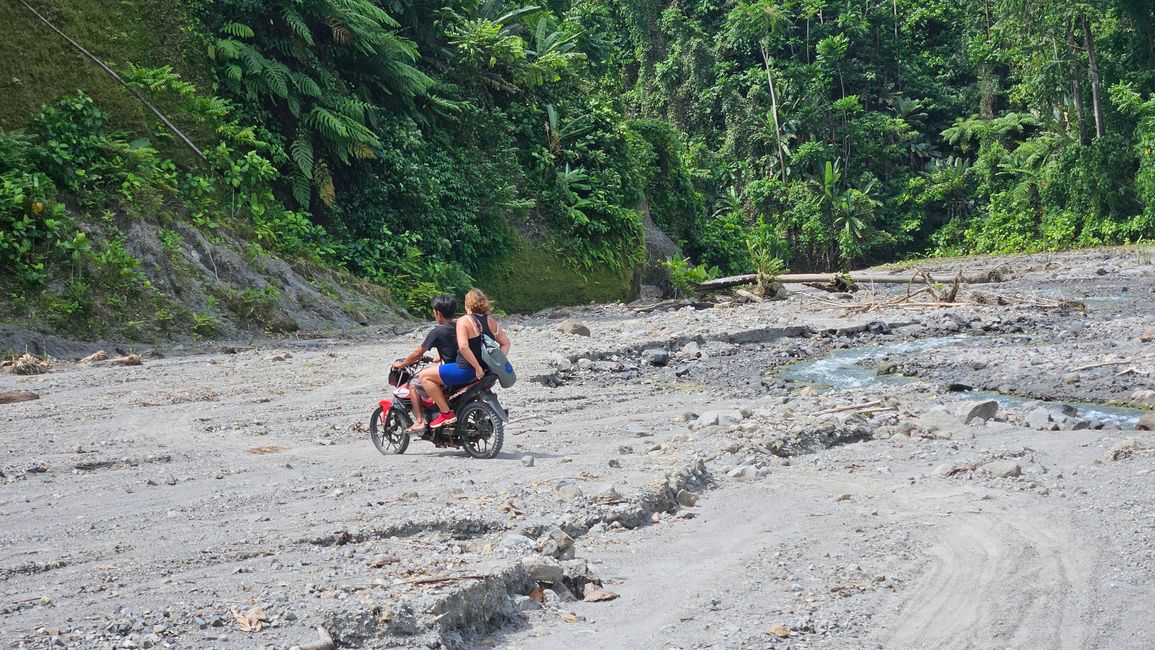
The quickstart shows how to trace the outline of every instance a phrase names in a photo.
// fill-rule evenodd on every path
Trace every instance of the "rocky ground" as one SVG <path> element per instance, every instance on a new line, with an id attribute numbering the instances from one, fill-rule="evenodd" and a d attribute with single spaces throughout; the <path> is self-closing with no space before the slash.
<path id="1" fill-rule="evenodd" d="M 405 455 L 382 456 L 367 438 L 368 415 L 384 394 L 384 368 L 414 345 L 423 331 L 373 340 L 283 339 L 189 355 L 178 350 L 145 351 L 139 367 L 57 360 L 45 375 L 0 374 L 0 392 L 35 392 L 40 399 L 0 405 L 0 643 L 13 648 L 314 648 L 335 647 L 676 648 L 1144 648 L 1155 617 L 1152 545 L 1155 438 L 1145 406 L 1155 397 L 1155 345 L 1139 339 L 1153 323 L 1155 266 L 1130 249 L 935 263 L 935 271 L 1001 269 L 1007 282 L 961 289 L 955 307 L 876 306 L 908 292 L 906 285 L 879 285 L 842 297 L 806 288 L 786 301 L 649 311 L 612 304 L 506 319 L 522 381 L 499 396 L 512 413 L 502 455 L 486 462 L 416 440 Z"/>

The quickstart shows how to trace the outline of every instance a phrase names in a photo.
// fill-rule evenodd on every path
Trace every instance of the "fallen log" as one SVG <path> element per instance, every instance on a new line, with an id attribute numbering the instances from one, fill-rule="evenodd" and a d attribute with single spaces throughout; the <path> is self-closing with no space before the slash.
<path id="1" fill-rule="evenodd" d="M 995 270 L 969 276 L 949 275 L 926 275 L 920 271 L 913 274 L 900 275 L 863 273 L 849 273 L 850 280 L 856 285 L 861 286 L 871 284 L 908 284 L 915 280 L 925 280 L 929 282 L 949 285 L 959 281 L 966 284 L 981 284 L 1001 281 L 1001 277 Z M 826 273 L 810 274 L 786 274 L 775 277 L 776 282 L 787 283 L 822 284 L 828 285 L 837 283 L 841 279 L 845 279 L 846 274 Z M 757 274 L 745 274 L 706 281 L 697 285 L 697 291 L 709 291 L 755 283 L 757 279 Z"/>
<path id="2" fill-rule="evenodd" d="M 39 399 L 39 395 L 37 393 L 25 391 L 15 391 L 13 392 L 4 392 L 0 393 L 0 404 L 8 404 Z"/>

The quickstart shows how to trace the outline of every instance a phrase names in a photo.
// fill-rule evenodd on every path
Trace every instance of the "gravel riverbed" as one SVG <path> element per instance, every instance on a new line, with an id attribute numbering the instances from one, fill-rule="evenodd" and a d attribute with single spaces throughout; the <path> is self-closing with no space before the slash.
<path id="1" fill-rule="evenodd" d="M 967 304 L 949 307 L 868 306 L 895 300 L 907 285 L 877 285 L 843 297 L 806 288 L 784 301 L 647 312 L 625 305 L 597 305 L 505 319 L 521 381 L 498 395 L 512 414 L 501 455 L 487 461 L 415 440 L 405 455 L 379 455 L 367 436 L 368 415 L 384 396 L 387 365 L 411 349 L 424 332 L 265 341 L 199 350 L 144 350 L 142 366 L 82 364 L 59 358 L 45 375 L 0 374 L 0 391 L 30 391 L 40 399 L 0 405 L 0 645 L 13 648 L 321 648 L 326 635 L 340 648 L 1145 648 L 1154 617 L 1155 421 L 1155 343 L 1140 340 L 1155 323 L 1155 268 L 1133 251 L 1114 249 L 1047 255 L 927 262 L 933 272 L 1001 270 L 1007 281 L 960 289 Z M 969 304 L 970 290 L 982 290 L 988 304 Z"/>

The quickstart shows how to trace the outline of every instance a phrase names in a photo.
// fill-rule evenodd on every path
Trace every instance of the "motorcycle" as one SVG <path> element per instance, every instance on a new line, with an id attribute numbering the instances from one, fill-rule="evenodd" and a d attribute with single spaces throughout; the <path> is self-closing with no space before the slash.
<path id="1" fill-rule="evenodd" d="M 438 447 L 463 448 L 470 457 L 484 459 L 494 458 L 500 451 L 504 440 L 504 426 L 509 420 L 509 413 L 502 407 L 492 389 L 498 378 L 487 371 L 481 379 L 462 386 L 444 387 L 450 408 L 457 414 L 457 423 L 432 430 L 429 425 L 438 413 L 434 401 L 425 396 L 421 405 L 426 425 L 418 438 L 431 442 Z M 392 398 L 382 399 L 372 414 L 369 425 L 371 439 L 378 451 L 384 455 L 403 454 L 411 442 L 410 428 L 414 421 L 410 382 L 429 361 L 428 357 L 424 357 L 414 365 L 390 370 L 388 382 L 392 390 Z"/>

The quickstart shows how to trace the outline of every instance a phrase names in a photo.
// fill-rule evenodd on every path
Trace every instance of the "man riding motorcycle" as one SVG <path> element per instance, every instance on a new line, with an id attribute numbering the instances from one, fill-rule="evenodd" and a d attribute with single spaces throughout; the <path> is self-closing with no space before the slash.
<path id="1" fill-rule="evenodd" d="M 440 363 L 454 363 L 458 355 L 458 343 L 454 318 L 457 305 L 456 299 L 453 295 L 443 294 L 432 299 L 430 303 L 437 326 L 431 330 L 421 344 L 414 349 L 408 356 L 394 363 L 393 368 L 403 368 L 415 363 L 429 350 L 434 350 Z M 419 378 L 415 377 L 410 383 L 410 399 L 413 406 L 414 424 L 406 430 L 411 433 L 423 431 L 425 427 L 421 402 L 429 397 Z"/>

